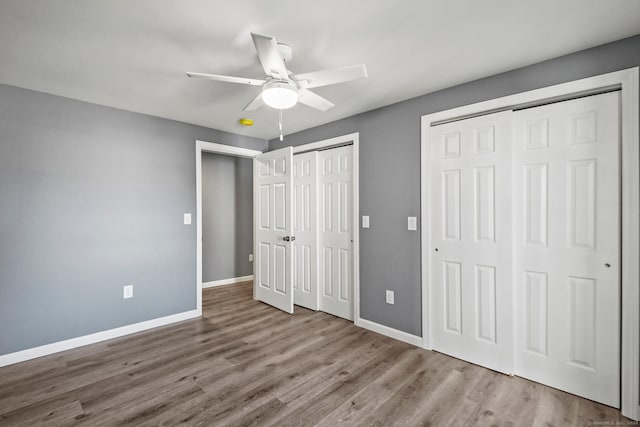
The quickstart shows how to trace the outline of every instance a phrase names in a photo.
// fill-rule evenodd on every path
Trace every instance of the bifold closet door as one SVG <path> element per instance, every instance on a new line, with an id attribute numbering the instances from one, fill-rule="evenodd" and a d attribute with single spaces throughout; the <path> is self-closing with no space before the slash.
<path id="1" fill-rule="evenodd" d="M 436 126 L 431 129 L 430 159 L 431 249 L 431 313 L 433 349 L 504 373 L 513 373 L 513 346 L 511 260 L 511 140 L 511 112 L 502 112 Z"/>
<path id="2" fill-rule="evenodd" d="M 319 152 L 319 224 L 319 276 L 320 310 L 346 319 L 353 320 L 353 224 L 352 164 L 353 146 L 345 146 Z"/>
<path id="3" fill-rule="evenodd" d="M 514 281 L 516 292 L 516 332 L 515 373 L 520 376 L 618 408 L 620 401 L 620 235 L 619 94 L 615 92 L 562 102 L 514 112 L 514 122 L 516 139 L 514 147 Z"/>
<path id="4" fill-rule="evenodd" d="M 293 155 L 293 226 L 295 239 L 293 243 L 293 257 L 294 273 L 293 277 L 294 295 L 294 304 L 318 311 L 319 306 L 318 301 L 318 207 L 317 199 L 318 185 L 317 165 L 318 161 L 318 151 Z"/>
<path id="5" fill-rule="evenodd" d="M 292 146 L 258 155 L 254 159 L 254 183 L 255 251 L 254 282 L 255 298 L 289 313 L 293 313 L 293 306 L 294 294 L 292 286 L 292 278 L 293 268 L 291 252 L 292 218 L 292 204 L 291 200 L 292 180 Z"/>

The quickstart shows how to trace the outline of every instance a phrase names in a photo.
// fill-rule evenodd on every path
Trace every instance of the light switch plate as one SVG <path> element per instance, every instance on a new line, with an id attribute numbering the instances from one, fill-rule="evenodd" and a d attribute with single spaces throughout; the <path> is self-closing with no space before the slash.
<path id="1" fill-rule="evenodd" d="M 133 285 L 125 285 L 123 288 L 123 299 L 128 299 L 133 297 Z"/>
<path id="2" fill-rule="evenodd" d="M 362 216 L 362 228 L 369 228 L 369 216 Z"/>
<path id="3" fill-rule="evenodd" d="M 394 304 L 394 291 L 388 290 L 386 290 L 386 303 L 390 304 Z"/>
<path id="4" fill-rule="evenodd" d="M 253 262 L 254 258 L 253 254 L 249 254 L 249 262 Z"/>
<path id="5" fill-rule="evenodd" d="M 184 213 L 184 225 L 191 225 L 192 222 L 191 217 L 191 213 Z"/>
<path id="6" fill-rule="evenodd" d="M 412 216 L 408 217 L 408 230 L 412 231 L 416 231 L 417 229 L 417 217 L 410 217 Z"/>

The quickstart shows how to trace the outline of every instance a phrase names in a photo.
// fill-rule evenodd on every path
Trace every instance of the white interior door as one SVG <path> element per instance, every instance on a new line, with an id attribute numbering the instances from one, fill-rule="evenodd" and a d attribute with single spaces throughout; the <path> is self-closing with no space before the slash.
<path id="1" fill-rule="evenodd" d="M 502 112 L 436 126 L 431 129 L 430 161 L 431 199 L 431 314 L 433 349 L 504 373 L 513 373 L 513 346 L 511 260 L 511 204 L 510 200 L 511 180 L 511 112 Z"/>
<path id="2" fill-rule="evenodd" d="M 620 271 L 619 96 L 617 92 L 578 99 L 515 112 L 514 179 L 514 282 L 516 286 L 516 341 L 515 374 L 618 408 L 620 401 Z"/>
<path id="3" fill-rule="evenodd" d="M 293 227 L 295 239 L 293 243 L 293 255 L 294 273 L 293 277 L 294 295 L 294 304 L 318 311 L 319 306 L 318 299 L 318 220 L 317 209 L 318 177 L 317 173 L 318 155 L 317 151 L 293 155 Z"/>
<path id="4" fill-rule="evenodd" d="M 353 147 L 349 145 L 319 152 L 319 184 L 320 196 L 319 217 L 320 231 L 319 238 L 320 244 L 319 265 L 320 310 L 346 319 L 353 320 L 353 222 L 352 214 L 353 210 L 352 178 L 353 168 Z"/>
<path id="5" fill-rule="evenodd" d="M 256 225 L 255 230 L 255 273 L 254 282 L 255 298 L 289 313 L 293 313 L 294 295 L 292 284 L 293 267 L 291 254 L 292 216 L 291 192 L 292 188 L 292 146 L 258 155 L 254 159 L 254 208 Z"/>

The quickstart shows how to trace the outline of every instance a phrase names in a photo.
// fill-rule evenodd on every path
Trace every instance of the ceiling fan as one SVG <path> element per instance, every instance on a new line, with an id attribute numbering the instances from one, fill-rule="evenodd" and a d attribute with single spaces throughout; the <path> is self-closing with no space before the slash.
<path id="1" fill-rule="evenodd" d="M 242 110 L 251 111 L 259 108 L 265 104 L 276 109 L 288 109 L 300 103 L 321 111 L 326 111 L 335 105 L 329 101 L 308 89 L 336 84 L 367 77 L 367 72 L 364 64 L 299 74 L 294 74 L 286 68 L 285 62 L 290 61 L 292 57 L 292 49 L 288 45 L 277 42 L 274 36 L 251 33 L 258 57 L 266 75 L 265 80 L 257 79 L 191 72 L 187 72 L 188 77 L 204 78 L 218 81 L 256 86 L 262 86 L 261 92 L 248 104 Z"/>

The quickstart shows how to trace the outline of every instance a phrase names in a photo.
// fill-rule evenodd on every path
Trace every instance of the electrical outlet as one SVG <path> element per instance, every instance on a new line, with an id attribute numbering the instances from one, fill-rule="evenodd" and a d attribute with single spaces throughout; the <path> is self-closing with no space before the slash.
<path id="1" fill-rule="evenodd" d="M 386 303 L 390 304 L 394 304 L 394 291 L 388 290 L 386 290 Z"/>
<path id="2" fill-rule="evenodd" d="M 362 228 L 369 228 L 369 216 L 362 216 Z"/>
<path id="3" fill-rule="evenodd" d="M 253 262 L 254 258 L 253 254 L 249 254 L 249 262 Z"/>
<path id="4" fill-rule="evenodd" d="M 183 217 L 183 221 L 184 225 L 191 225 L 192 221 L 192 218 L 191 213 L 184 213 Z"/>
<path id="5" fill-rule="evenodd" d="M 133 297 L 133 285 L 125 285 L 123 288 L 123 299 L 128 299 Z"/>

